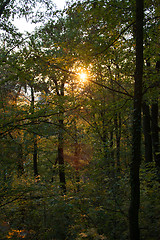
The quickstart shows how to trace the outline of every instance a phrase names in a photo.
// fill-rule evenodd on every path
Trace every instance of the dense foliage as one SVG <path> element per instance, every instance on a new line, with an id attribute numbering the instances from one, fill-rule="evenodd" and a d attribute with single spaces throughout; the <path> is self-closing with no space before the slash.
<path id="1" fill-rule="evenodd" d="M 159 49 L 159 5 L 158 1 L 145 0 L 143 9 L 141 45 L 139 43 L 138 15 L 136 1 L 107 0 L 77 1 L 67 4 L 63 11 L 54 10 L 54 5 L 52 1 L 27 1 L 3 0 L 0 4 L 0 143 L 0 239 L 21 239 L 66 240 L 99 239 L 120 240 L 135 239 L 156 240 L 160 239 L 160 197 L 159 193 L 160 183 L 159 114 L 158 116 L 160 79 L 159 74 L 160 68 Z M 41 26 L 36 28 L 34 32 L 22 34 L 14 25 L 14 17 L 23 17 L 34 22 L 40 22 Z M 133 239 L 132 230 L 133 214 L 127 214 L 130 208 L 138 214 L 135 224 L 140 234 L 136 233 Z M 134 187 L 135 181 L 140 181 L 140 196 L 135 196 Z M 143 64 L 139 74 L 139 62 Z M 136 205 L 138 198 L 141 205 Z M 138 107 L 139 119 L 136 115 Z M 143 51 L 140 56 L 139 48 Z M 140 137 L 138 143 L 136 136 Z"/>

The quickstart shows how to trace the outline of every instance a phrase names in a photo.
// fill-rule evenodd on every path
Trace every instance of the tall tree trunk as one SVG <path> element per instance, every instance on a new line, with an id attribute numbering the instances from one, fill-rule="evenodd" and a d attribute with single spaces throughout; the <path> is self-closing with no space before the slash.
<path id="1" fill-rule="evenodd" d="M 149 106 L 146 102 L 145 99 L 142 104 L 143 112 L 143 127 L 144 137 L 145 153 L 145 162 L 148 163 L 153 161 L 152 150 L 152 145 L 151 128 L 151 121 L 150 110 Z M 150 66 L 151 68 L 150 60 L 148 60 L 146 61 L 147 67 L 150 73 Z M 150 78 L 150 74 L 148 74 L 148 81 Z"/>
<path id="2" fill-rule="evenodd" d="M 115 126 L 116 142 L 116 155 L 117 167 L 119 173 L 120 170 L 120 148 L 121 132 L 121 117 L 120 113 L 116 114 L 118 113 L 115 114 L 114 122 Z"/>
<path id="3" fill-rule="evenodd" d="M 152 139 L 154 155 L 154 158 L 156 165 L 158 175 L 158 179 L 160 182 L 160 152 L 159 135 L 158 118 L 159 117 L 158 110 L 158 97 L 155 102 L 152 105 L 151 110 L 152 128 L 151 126 L 152 130 Z M 160 68 L 160 61 L 157 61 L 156 66 L 157 73 L 159 74 Z"/>
<path id="4" fill-rule="evenodd" d="M 151 120 L 152 124 L 152 140 L 153 146 L 154 158 L 156 165 L 158 175 L 158 179 L 160 182 L 160 157 L 159 140 L 159 135 L 158 118 L 158 100 L 154 102 L 151 107 L 151 116 L 152 122 Z"/>
<path id="5" fill-rule="evenodd" d="M 60 186 L 62 190 L 63 194 L 67 193 L 66 192 L 66 184 L 65 175 L 64 158 L 64 148 L 63 137 L 64 123 L 62 119 L 60 119 L 59 122 L 59 126 L 58 143 L 58 158 L 59 174 Z"/>
<path id="6" fill-rule="evenodd" d="M 34 175 L 35 177 L 38 176 L 38 150 L 37 137 L 35 133 L 33 136 L 33 163 Z"/>
<path id="7" fill-rule="evenodd" d="M 33 167 L 34 175 L 35 177 L 39 175 L 38 172 L 38 149 L 37 140 L 37 136 L 34 132 L 33 134 L 32 142 L 33 144 Z M 35 101 L 34 96 L 34 90 L 32 86 L 31 87 L 31 114 L 34 114 Z M 31 122 L 34 124 L 34 121 Z"/>
<path id="8" fill-rule="evenodd" d="M 75 160 L 75 164 L 76 178 L 76 182 L 77 192 L 79 192 L 80 188 L 80 181 L 79 166 L 79 159 L 80 151 L 80 147 L 78 143 L 77 131 L 76 120 L 74 120 L 74 132 L 75 144 L 74 142 L 75 149 L 74 154 Z"/>
<path id="9" fill-rule="evenodd" d="M 143 0 L 136 0 L 136 68 L 135 73 L 134 96 L 134 102 L 133 125 L 133 129 L 132 158 L 130 168 L 130 176 L 131 192 L 131 196 L 129 212 L 129 228 L 130 240 L 140 240 L 139 217 L 140 195 L 140 185 L 139 172 L 141 160 L 141 116 L 142 94 L 142 89 L 143 67 L 143 16 L 144 12 L 143 5 L 144 5 Z"/>
<path id="10" fill-rule="evenodd" d="M 115 164 L 114 159 L 114 155 L 113 142 L 113 130 L 111 130 L 110 133 L 110 153 L 111 151 L 110 155 L 113 168 Z"/>
<path id="11" fill-rule="evenodd" d="M 66 194 L 66 185 L 65 174 L 64 157 L 64 112 L 63 106 L 64 96 L 64 82 L 61 83 L 60 90 L 58 90 L 58 85 L 56 80 L 55 83 L 56 87 L 57 95 L 59 98 L 59 120 L 58 118 L 59 124 L 58 141 L 58 160 L 59 174 L 60 186 L 62 190 L 62 194 Z"/>
<path id="12" fill-rule="evenodd" d="M 144 137 L 145 153 L 145 162 L 148 163 L 153 161 L 152 154 L 152 144 L 151 129 L 150 118 L 150 114 L 149 105 L 144 101 L 142 105 L 143 111 L 143 127 Z"/>
<path id="13" fill-rule="evenodd" d="M 76 186 L 76 190 L 74 191 L 79 192 L 80 188 L 80 182 L 79 165 L 79 159 L 80 151 L 80 147 L 78 143 L 77 125 L 76 117 L 75 117 L 73 121 L 73 127 L 74 143 L 74 163 L 73 163 L 75 166 L 75 176 Z M 74 95 L 75 84 L 73 81 L 72 86 L 72 90 L 73 104 L 73 108 L 77 109 L 76 108 L 76 99 Z"/>

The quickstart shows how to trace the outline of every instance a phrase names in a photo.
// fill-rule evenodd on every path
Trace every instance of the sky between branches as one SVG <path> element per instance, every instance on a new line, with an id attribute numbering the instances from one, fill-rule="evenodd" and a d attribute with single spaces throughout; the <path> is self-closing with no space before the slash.
<path id="1" fill-rule="evenodd" d="M 32 32 L 36 26 L 40 26 L 42 24 L 31 24 L 31 23 L 26 21 L 25 18 L 21 18 L 19 19 L 15 19 L 14 22 L 15 26 L 22 32 Z M 56 6 L 55 10 L 54 8 L 53 11 L 56 10 L 63 10 L 63 9 L 66 4 L 66 0 L 53 0 L 53 2 Z"/>

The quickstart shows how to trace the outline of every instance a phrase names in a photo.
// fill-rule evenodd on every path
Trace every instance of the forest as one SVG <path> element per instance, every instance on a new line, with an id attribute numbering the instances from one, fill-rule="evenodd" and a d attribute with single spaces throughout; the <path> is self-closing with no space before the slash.
<path id="1" fill-rule="evenodd" d="M 160 2 L 156 0 L 74 0 L 67 2 L 63 10 L 56 9 L 54 0 L 0 0 L 0 161 L 0 240 L 12 239 L 48 240 L 160 240 L 160 133 L 159 121 L 160 86 Z M 35 29 L 31 32 L 19 30 L 14 23 L 14 19 L 24 19 L 31 24 L 36 24 Z"/>

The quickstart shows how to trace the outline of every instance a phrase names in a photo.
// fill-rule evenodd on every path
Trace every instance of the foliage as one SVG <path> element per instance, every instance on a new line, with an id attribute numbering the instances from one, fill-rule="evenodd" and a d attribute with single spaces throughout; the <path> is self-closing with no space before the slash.
<path id="1" fill-rule="evenodd" d="M 95 239 L 125 240 L 129 239 L 128 222 L 128 211 L 130 199 L 130 191 L 129 170 L 132 154 L 132 128 L 135 61 L 135 6 L 134 1 L 108 0 L 80 1 L 69 3 L 64 11 L 52 11 L 53 4 L 49 1 L 11 1 L 0 2 L 0 13 L 1 21 L 0 26 L 3 30 L 0 46 L 0 142 L 1 146 L 0 159 L 0 239 L 43 239 L 70 240 Z M 158 50 L 158 1 L 145 1 L 144 24 L 144 63 L 143 86 L 143 99 L 148 105 L 151 111 L 153 103 L 159 103 L 159 71 L 156 67 L 159 60 Z M 159 224 L 160 220 L 158 213 L 160 209 L 158 170 L 154 162 L 145 164 L 145 135 L 142 131 L 142 165 L 140 171 L 141 191 L 140 220 L 141 238 L 147 240 L 158 240 L 160 235 Z M 41 20 L 42 25 L 31 34 L 25 36 L 18 32 L 10 22 L 10 18 L 25 16 L 35 22 Z M 59 175 L 65 173 L 66 192 L 62 191 Z M 34 7 L 46 5 L 46 11 L 41 8 L 35 15 Z M 63 167 L 59 162 L 59 147 L 64 161 Z M 79 78 L 84 71 L 87 75 L 86 80 Z M 38 175 L 33 174 L 36 160 Z M 149 117 L 152 126 L 152 110 Z M 8 3 L 2 11 L 3 3 Z"/>

